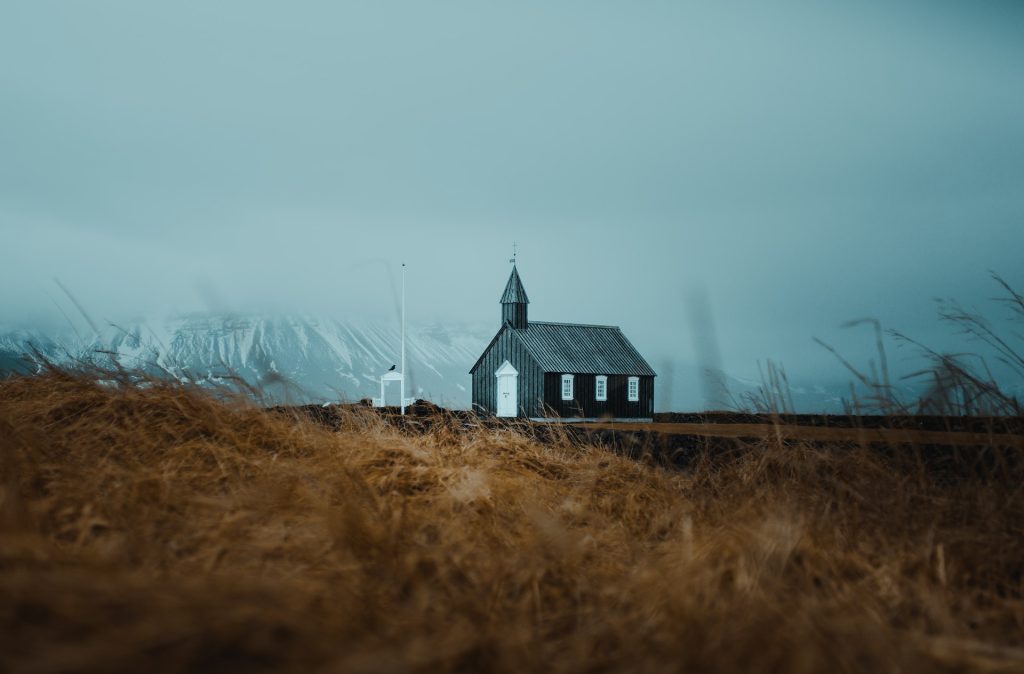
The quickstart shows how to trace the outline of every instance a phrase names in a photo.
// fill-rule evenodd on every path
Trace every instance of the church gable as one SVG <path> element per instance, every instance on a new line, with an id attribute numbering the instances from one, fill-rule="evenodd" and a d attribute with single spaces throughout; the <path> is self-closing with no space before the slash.
<path id="1" fill-rule="evenodd" d="M 497 412 L 498 378 L 499 372 L 506 362 L 517 372 L 517 409 L 521 416 L 537 417 L 542 415 L 543 372 L 532 355 L 519 338 L 516 331 L 507 323 L 497 333 L 471 370 L 473 409 L 481 413 L 493 414 Z"/>

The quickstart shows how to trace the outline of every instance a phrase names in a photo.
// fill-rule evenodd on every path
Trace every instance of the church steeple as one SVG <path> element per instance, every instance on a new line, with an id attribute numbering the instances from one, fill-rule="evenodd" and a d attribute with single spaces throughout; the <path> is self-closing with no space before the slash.
<path id="1" fill-rule="evenodd" d="M 505 289 L 500 301 L 502 305 L 502 320 L 511 324 L 514 329 L 524 329 L 528 327 L 527 312 L 528 299 L 514 262 L 513 268 Z"/>

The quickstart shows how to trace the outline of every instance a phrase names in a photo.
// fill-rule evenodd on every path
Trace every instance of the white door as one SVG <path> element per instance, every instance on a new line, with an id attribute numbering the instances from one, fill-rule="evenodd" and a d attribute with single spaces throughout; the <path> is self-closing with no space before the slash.
<path id="1" fill-rule="evenodd" d="M 497 417 L 517 417 L 518 383 L 518 373 L 507 359 L 495 373 L 497 379 L 496 394 L 497 399 L 495 407 Z"/>

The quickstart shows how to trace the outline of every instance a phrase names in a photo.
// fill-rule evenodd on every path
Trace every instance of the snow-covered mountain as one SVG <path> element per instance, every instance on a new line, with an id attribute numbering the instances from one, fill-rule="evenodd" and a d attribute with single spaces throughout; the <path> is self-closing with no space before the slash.
<path id="1" fill-rule="evenodd" d="M 107 326 L 87 336 L 73 330 L 61 331 L 12 330 L 0 333 L 0 371 L 26 367 L 22 354 L 34 348 L 57 364 L 83 360 L 109 366 L 114 358 L 124 367 L 211 385 L 228 383 L 231 377 L 239 377 L 261 390 L 268 400 L 298 402 L 356 400 L 380 395 L 380 375 L 400 361 L 400 332 L 397 326 L 316 317 L 268 317 L 229 315 L 188 315 L 165 320 Z M 409 395 L 426 398 L 449 407 L 468 407 L 470 403 L 469 370 L 496 329 L 489 325 L 408 325 L 406 349 Z M 389 390 L 388 397 L 397 400 L 398 392 Z"/>
<path id="2" fill-rule="evenodd" d="M 143 369 L 151 374 L 211 385 L 231 385 L 235 376 L 261 391 L 265 401 L 297 403 L 355 400 L 380 396 L 380 376 L 400 360 L 400 331 L 397 325 L 326 317 L 192 314 L 158 321 L 137 321 L 99 327 L 99 333 L 81 327 L 52 330 L 0 329 L 0 374 L 34 367 L 23 356 L 34 349 L 57 365 L 85 361 L 108 367 L 115 362 L 128 369 Z M 499 327 L 493 324 L 409 323 L 407 330 L 408 396 L 424 398 L 450 408 L 469 408 L 471 401 L 471 381 L 468 371 Z M 647 358 L 656 371 L 656 411 L 696 411 L 706 408 L 701 384 L 703 377 L 697 366 L 673 353 L 646 353 Z M 786 394 L 798 412 L 843 412 L 843 400 L 851 396 L 847 378 L 822 376 L 819 381 L 794 381 Z M 715 408 L 757 408 L 763 398 L 760 381 L 724 374 L 727 398 Z M 912 401 L 918 396 L 912 382 L 901 386 L 901 399 Z M 399 397 L 396 383 L 389 385 L 388 402 L 396 405 Z"/>

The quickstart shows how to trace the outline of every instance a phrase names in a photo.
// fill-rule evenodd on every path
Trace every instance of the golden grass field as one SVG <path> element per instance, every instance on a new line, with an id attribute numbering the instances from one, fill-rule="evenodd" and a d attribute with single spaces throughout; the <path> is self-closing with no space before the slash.
<path id="1" fill-rule="evenodd" d="M 685 470 L 672 470 L 566 440 L 541 444 L 510 428 L 462 427 L 439 419 L 426 434 L 403 433 L 372 413 L 350 413 L 339 430 L 174 384 L 126 385 L 55 372 L 0 381 L 0 672 L 294 671 L 299 672 L 893 672 L 1024 671 L 1024 473 L 1019 448 L 956 453 L 952 470 L 934 471 L 915 451 L 881 453 L 849 443 L 806 445 L 772 432 L 732 453 L 705 452 Z"/>

